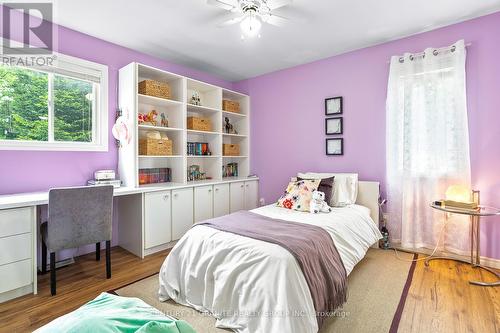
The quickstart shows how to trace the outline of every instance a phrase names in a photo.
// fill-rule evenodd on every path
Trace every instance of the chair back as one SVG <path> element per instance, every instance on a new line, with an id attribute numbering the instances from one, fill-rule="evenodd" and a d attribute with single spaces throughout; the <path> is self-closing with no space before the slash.
<path id="1" fill-rule="evenodd" d="M 113 190 L 113 186 L 85 186 L 83 187 L 62 188 L 50 189 L 49 194 L 47 236 L 46 244 L 48 249 L 52 252 L 64 249 L 75 248 L 84 245 L 96 243 L 107 240 L 111 240 L 112 230 Z"/>

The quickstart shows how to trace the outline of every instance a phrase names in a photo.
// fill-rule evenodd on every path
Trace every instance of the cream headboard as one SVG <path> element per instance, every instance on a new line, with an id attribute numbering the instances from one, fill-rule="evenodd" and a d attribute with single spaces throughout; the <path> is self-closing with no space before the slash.
<path id="1" fill-rule="evenodd" d="M 379 208 L 380 186 L 380 182 L 368 181 L 358 181 L 358 191 L 356 203 L 357 204 L 364 206 L 370 209 L 370 215 L 374 222 L 379 228 Z M 296 177 L 292 177 L 290 181 L 297 181 Z"/>
<path id="2" fill-rule="evenodd" d="M 379 228 L 379 207 L 378 202 L 380 195 L 380 183 L 372 181 L 358 181 L 358 193 L 357 197 L 356 204 L 362 205 L 370 209 L 370 215 L 373 220 Z"/>

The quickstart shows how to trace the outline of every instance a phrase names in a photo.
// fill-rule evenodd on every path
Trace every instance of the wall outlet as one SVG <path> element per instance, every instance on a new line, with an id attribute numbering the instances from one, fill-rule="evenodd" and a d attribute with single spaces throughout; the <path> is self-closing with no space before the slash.
<path id="1" fill-rule="evenodd" d="M 264 198 L 260 198 L 259 201 L 260 206 L 264 206 L 265 204 L 265 199 Z"/>

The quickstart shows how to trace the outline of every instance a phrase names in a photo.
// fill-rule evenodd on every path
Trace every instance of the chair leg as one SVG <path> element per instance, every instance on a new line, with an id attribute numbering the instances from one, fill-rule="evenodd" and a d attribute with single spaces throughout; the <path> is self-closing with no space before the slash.
<path id="1" fill-rule="evenodd" d="M 108 240 L 106 242 L 106 277 L 107 279 L 111 278 L 111 242 L 112 241 Z"/>
<path id="2" fill-rule="evenodd" d="M 42 255 L 41 266 L 41 271 L 42 275 L 46 274 L 47 269 L 47 247 L 44 241 L 42 241 L 42 252 L 41 257 Z"/>
<path id="3" fill-rule="evenodd" d="M 55 252 L 51 252 L 50 255 L 50 276 L 51 294 L 52 296 L 56 295 L 56 271 L 55 267 L 56 265 Z"/>
<path id="4" fill-rule="evenodd" d="M 97 244 L 96 242 L 96 261 L 100 261 L 100 245 L 101 245 L 99 241 Z"/>

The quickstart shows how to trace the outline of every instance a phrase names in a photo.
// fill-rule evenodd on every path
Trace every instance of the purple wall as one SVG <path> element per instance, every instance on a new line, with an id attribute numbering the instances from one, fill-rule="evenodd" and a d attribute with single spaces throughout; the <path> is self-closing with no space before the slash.
<path id="1" fill-rule="evenodd" d="M 392 55 L 421 51 L 428 47 L 440 47 L 449 45 L 460 39 L 473 44 L 468 49 L 467 78 L 472 174 L 474 187 L 482 191 L 482 203 L 500 206 L 500 60 L 500 47 L 498 36 L 500 29 L 500 12 L 491 15 L 418 35 L 261 76 L 236 83 L 235 88 L 250 94 L 252 105 L 252 172 L 259 174 L 261 195 L 268 203 L 277 199 L 290 177 L 300 171 L 337 171 L 358 172 L 362 180 L 380 180 L 384 189 L 385 177 L 385 106 L 389 66 L 387 62 Z M 325 157 L 324 112 L 324 97 L 344 96 L 344 143 L 345 155 L 341 157 Z M 500 238 L 500 218 L 489 218 L 483 223 L 482 254 L 488 257 L 500 258 L 500 245 L 496 240 Z"/>
<path id="2" fill-rule="evenodd" d="M 114 140 L 109 130 L 109 152 L 58 152 L 36 151 L 0 151 L 0 194 L 39 191 L 47 190 L 51 187 L 82 185 L 89 179 L 93 178 L 93 172 L 98 169 L 117 169 L 118 155 Z M 164 61 L 127 48 L 116 45 L 60 26 L 58 30 L 58 52 L 83 59 L 103 64 L 108 66 L 109 94 L 109 127 L 113 126 L 115 110 L 117 106 L 117 90 L 118 70 L 131 62 L 138 62 L 228 88 L 232 87 L 231 83 L 202 72 Z"/>

